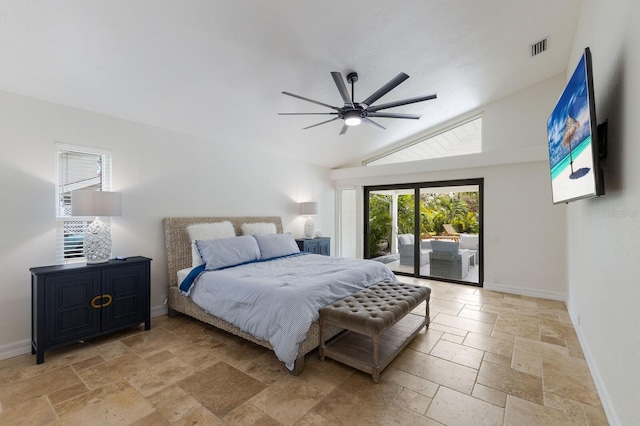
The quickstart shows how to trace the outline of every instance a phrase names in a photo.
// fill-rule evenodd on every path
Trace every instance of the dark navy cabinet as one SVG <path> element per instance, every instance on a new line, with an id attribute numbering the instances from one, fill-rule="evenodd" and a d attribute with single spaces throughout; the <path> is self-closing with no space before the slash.
<path id="1" fill-rule="evenodd" d="M 300 239 L 296 239 L 300 251 L 329 256 L 330 254 L 330 237 L 317 237 L 319 238 L 308 239 L 304 238 Z"/>
<path id="2" fill-rule="evenodd" d="M 32 286 L 32 353 L 36 354 L 37 364 L 44 362 L 44 351 L 101 335 L 120 329 L 145 323 L 145 331 L 150 329 L 150 259 L 143 257 L 132 257 L 125 260 L 114 260 L 100 264 L 70 264 L 31 268 Z"/>

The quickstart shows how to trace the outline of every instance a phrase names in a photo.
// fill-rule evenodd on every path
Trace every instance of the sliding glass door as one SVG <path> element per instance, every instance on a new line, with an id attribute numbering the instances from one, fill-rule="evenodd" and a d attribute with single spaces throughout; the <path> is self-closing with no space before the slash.
<path id="1" fill-rule="evenodd" d="M 457 282 L 473 285 L 482 285 L 482 195 L 483 179 L 465 180 L 364 187 L 365 213 L 365 258 L 372 259 L 385 263 L 397 274 Z"/>

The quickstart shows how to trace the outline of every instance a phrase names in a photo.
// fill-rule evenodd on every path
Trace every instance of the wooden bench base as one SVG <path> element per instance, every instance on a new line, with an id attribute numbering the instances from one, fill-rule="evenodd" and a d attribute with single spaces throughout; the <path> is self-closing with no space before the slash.
<path id="1" fill-rule="evenodd" d="M 320 346 L 319 353 L 322 360 L 328 357 L 365 372 L 371 374 L 374 382 L 378 384 L 381 373 L 424 327 L 429 326 L 429 305 L 430 289 L 426 287 L 414 286 L 407 284 L 400 284 L 403 292 L 411 291 L 413 296 L 409 297 L 394 293 L 394 289 L 398 287 L 398 283 L 380 283 L 324 308 L 320 309 Z M 327 343 L 323 332 L 326 324 L 332 324 L 346 330 Z M 425 316 L 412 312 L 419 304 L 426 301 Z M 388 325 L 379 325 L 379 315 L 387 315 Z M 395 308 L 392 315 L 384 303 Z M 380 288 L 385 294 L 381 303 Z M 344 305 L 345 300 L 349 307 Z M 394 288 L 389 290 L 390 285 Z"/>

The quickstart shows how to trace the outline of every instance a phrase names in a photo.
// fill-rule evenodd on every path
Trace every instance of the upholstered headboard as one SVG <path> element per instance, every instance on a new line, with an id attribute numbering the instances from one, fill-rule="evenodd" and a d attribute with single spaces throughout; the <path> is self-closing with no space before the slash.
<path id="1" fill-rule="evenodd" d="M 254 217 L 251 216 L 247 217 L 182 217 L 164 218 L 165 243 L 167 258 L 168 280 L 169 286 L 177 286 L 177 271 L 186 268 L 191 267 L 192 262 L 191 241 L 186 229 L 189 225 L 201 223 L 208 223 L 228 221 L 232 223 L 237 235 L 242 235 L 241 226 L 246 223 L 275 223 L 277 233 L 283 233 L 283 228 L 281 218 L 276 216 L 272 216 Z"/>

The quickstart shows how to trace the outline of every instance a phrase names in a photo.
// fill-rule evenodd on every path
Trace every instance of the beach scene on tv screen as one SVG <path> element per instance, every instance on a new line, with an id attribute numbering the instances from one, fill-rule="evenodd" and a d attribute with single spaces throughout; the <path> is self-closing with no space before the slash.
<path id="1" fill-rule="evenodd" d="M 592 148 L 592 139 L 585 56 L 583 56 L 560 98 L 547 123 L 553 199 L 554 203 L 596 194 Z"/>

